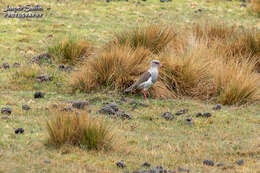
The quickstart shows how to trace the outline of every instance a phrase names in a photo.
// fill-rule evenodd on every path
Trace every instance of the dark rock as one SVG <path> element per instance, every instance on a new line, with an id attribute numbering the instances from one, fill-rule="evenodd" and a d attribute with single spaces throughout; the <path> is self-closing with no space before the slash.
<path id="1" fill-rule="evenodd" d="M 129 119 L 127 120 L 133 119 L 132 115 L 127 114 L 123 111 L 120 111 L 116 112 L 117 117 L 123 119 Z"/>
<path id="2" fill-rule="evenodd" d="M 46 93 L 38 91 L 34 93 L 34 98 L 44 98 L 45 94 Z"/>
<path id="3" fill-rule="evenodd" d="M 52 162 L 49 160 L 44 160 L 44 163 L 50 164 Z"/>
<path id="4" fill-rule="evenodd" d="M 148 107 L 150 105 L 143 103 L 138 104 L 143 107 Z"/>
<path id="5" fill-rule="evenodd" d="M 194 121 L 190 118 L 186 118 L 185 121 L 185 123 L 189 125 L 193 125 L 194 123 Z"/>
<path id="6" fill-rule="evenodd" d="M 63 71 L 61 70 L 65 70 L 65 65 L 64 64 L 61 64 L 58 66 L 59 70 Z"/>
<path id="7" fill-rule="evenodd" d="M 9 69 L 10 67 L 11 66 L 7 63 L 3 63 L 2 66 L 4 69 Z"/>
<path id="8" fill-rule="evenodd" d="M 45 53 L 44 53 L 42 54 L 41 54 L 32 58 L 30 61 L 32 63 L 40 64 L 44 62 L 51 62 L 51 56 L 49 54 Z"/>
<path id="9" fill-rule="evenodd" d="M 104 114 L 111 115 L 115 115 L 116 112 L 113 110 L 115 109 L 113 109 L 109 106 L 105 106 L 98 111 L 98 112 Z"/>
<path id="10" fill-rule="evenodd" d="M 20 134 L 18 133 L 23 134 L 24 133 L 24 129 L 22 128 L 18 128 L 15 130 L 15 134 Z"/>
<path id="11" fill-rule="evenodd" d="M 167 120 L 173 120 L 174 118 L 174 117 L 170 112 L 166 112 L 162 114 L 161 117 L 165 118 Z"/>
<path id="12" fill-rule="evenodd" d="M 146 162 L 145 162 L 141 165 L 144 167 L 150 167 L 152 165 L 150 163 Z"/>
<path id="13" fill-rule="evenodd" d="M 29 105 L 22 105 L 22 110 L 30 110 L 31 109 Z"/>
<path id="14" fill-rule="evenodd" d="M 239 165 L 243 165 L 244 163 L 244 161 L 242 160 L 238 160 L 236 163 Z"/>
<path id="15" fill-rule="evenodd" d="M 126 166 L 124 162 L 123 161 L 120 161 L 116 162 L 117 167 L 121 168 L 125 168 Z"/>
<path id="16" fill-rule="evenodd" d="M 220 110 L 222 108 L 220 104 L 216 104 L 213 108 L 213 110 Z"/>
<path id="17" fill-rule="evenodd" d="M 5 120 L 10 118 L 7 116 L 3 116 L 0 118 Z"/>
<path id="18" fill-rule="evenodd" d="M 182 109 L 184 110 L 180 110 L 175 113 L 175 115 L 179 116 L 180 115 L 184 114 L 188 112 L 188 109 Z"/>
<path id="19" fill-rule="evenodd" d="M 110 107 L 116 112 L 119 110 L 118 105 L 116 103 L 113 103 L 109 104 L 109 106 Z"/>
<path id="20" fill-rule="evenodd" d="M 241 7 L 245 7 L 243 8 L 247 7 L 247 4 L 243 3 L 239 6 Z"/>
<path id="21" fill-rule="evenodd" d="M 41 82 L 48 81 L 52 81 L 53 79 L 53 77 L 50 77 L 46 74 L 41 74 L 43 75 L 39 75 L 36 77 L 37 81 Z"/>
<path id="22" fill-rule="evenodd" d="M 82 109 L 86 109 L 84 108 L 88 105 L 88 101 L 75 101 L 77 102 L 73 102 L 72 105 L 73 108 Z"/>
<path id="23" fill-rule="evenodd" d="M 189 169 L 178 167 L 178 172 L 184 172 L 189 173 L 191 171 Z"/>
<path id="24" fill-rule="evenodd" d="M 60 64 L 58 67 L 60 71 L 70 72 L 74 69 L 70 66 L 65 66 L 64 64 Z"/>
<path id="25" fill-rule="evenodd" d="M 205 113 L 201 114 L 203 113 L 198 113 L 197 112 L 196 117 L 204 117 L 208 118 L 212 116 L 211 113 L 207 112 Z"/>
<path id="26" fill-rule="evenodd" d="M 195 14 L 196 13 L 202 12 L 202 9 L 199 9 L 195 10 Z"/>
<path id="27" fill-rule="evenodd" d="M 15 62 L 13 65 L 14 68 L 17 68 L 21 66 L 19 63 Z"/>
<path id="28" fill-rule="evenodd" d="M 137 105 L 135 103 L 132 107 L 132 111 L 134 111 L 137 107 Z"/>
<path id="29" fill-rule="evenodd" d="M 223 163 L 219 163 L 215 166 L 220 167 L 224 166 L 224 164 Z"/>
<path id="30" fill-rule="evenodd" d="M 214 162 L 211 160 L 205 160 L 204 159 L 203 164 L 209 166 L 214 166 Z"/>
<path id="31" fill-rule="evenodd" d="M 107 4 L 108 3 L 113 0 L 106 0 Z"/>
<path id="32" fill-rule="evenodd" d="M 66 112 L 73 112 L 73 108 L 70 106 L 66 106 L 68 107 L 63 107 L 61 110 L 61 111 Z"/>
<path id="33" fill-rule="evenodd" d="M 11 108 L 5 107 L 4 107 L 1 109 L 1 113 L 4 114 L 10 115 L 12 111 Z"/>

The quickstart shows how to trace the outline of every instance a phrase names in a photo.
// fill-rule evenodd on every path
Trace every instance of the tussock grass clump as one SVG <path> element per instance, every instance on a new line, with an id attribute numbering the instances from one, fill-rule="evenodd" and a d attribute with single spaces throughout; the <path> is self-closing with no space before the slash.
<path id="1" fill-rule="evenodd" d="M 112 46 L 110 50 L 105 50 L 96 56 L 90 59 L 83 65 L 81 71 L 76 73 L 72 74 L 71 82 L 73 89 L 79 89 L 86 92 L 100 88 L 102 86 L 110 87 L 114 89 L 118 89 L 120 90 L 124 89 L 132 83 L 145 71 L 146 71 L 149 66 L 150 56 L 151 54 L 149 50 L 142 47 L 139 47 L 134 50 L 128 45 L 124 45 L 120 46 Z"/>
<path id="2" fill-rule="evenodd" d="M 260 0 L 252 0 L 252 4 L 253 8 L 254 11 L 260 14 Z"/>
<path id="3" fill-rule="evenodd" d="M 70 36 L 66 36 L 64 39 L 58 42 L 54 45 L 49 47 L 48 50 L 48 52 L 57 62 L 62 63 L 68 64 L 75 65 L 78 63 L 83 61 L 83 59 L 91 55 L 93 48 L 91 44 L 87 41 L 85 40 L 79 39 L 76 37 Z"/>
<path id="4" fill-rule="evenodd" d="M 111 148 L 113 146 L 111 145 L 113 138 L 113 136 L 109 128 L 103 121 L 92 118 L 87 115 L 83 113 L 78 115 L 75 113 L 64 113 L 58 112 L 55 117 L 47 121 L 48 143 L 53 145 L 59 147 L 65 144 L 68 144 L 76 146 L 84 147 L 89 150 L 94 149 L 94 150 L 107 149 Z"/>
<path id="5" fill-rule="evenodd" d="M 218 98 L 219 102 L 225 105 L 232 105 L 234 104 L 239 105 L 255 101 L 259 101 L 260 99 L 259 91 L 260 79 L 259 75 L 255 72 L 254 68 L 255 62 L 251 62 L 247 60 L 243 60 L 240 62 L 232 60 L 227 63 L 221 61 L 215 64 L 215 68 L 212 68 L 212 74 L 214 75 L 214 79 L 218 92 Z"/>
<path id="6" fill-rule="evenodd" d="M 164 48 L 166 48 L 169 43 L 175 39 L 176 33 L 173 29 L 174 28 L 167 26 L 151 25 L 149 26 L 143 27 L 139 27 L 129 31 L 125 31 L 120 33 L 115 34 L 115 38 L 113 41 L 109 42 L 108 47 L 110 47 L 110 45 L 123 45 L 128 44 L 133 48 L 135 49 L 139 47 L 143 47 L 148 49 L 153 53 L 157 54 L 161 52 Z"/>

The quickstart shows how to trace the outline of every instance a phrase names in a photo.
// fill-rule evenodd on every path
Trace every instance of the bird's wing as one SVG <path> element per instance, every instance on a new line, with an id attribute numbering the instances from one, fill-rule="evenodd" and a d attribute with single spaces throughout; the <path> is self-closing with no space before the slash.
<path id="1" fill-rule="evenodd" d="M 147 81 L 151 77 L 151 73 L 147 71 L 148 72 L 145 72 L 141 75 L 137 81 L 128 88 L 124 91 L 127 92 L 131 91 L 137 87 L 142 83 Z"/>
<path id="2" fill-rule="evenodd" d="M 141 84 L 147 81 L 148 81 L 151 76 L 151 73 L 147 71 L 146 73 L 145 71 L 133 85 L 135 85 L 137 87 Z"/>

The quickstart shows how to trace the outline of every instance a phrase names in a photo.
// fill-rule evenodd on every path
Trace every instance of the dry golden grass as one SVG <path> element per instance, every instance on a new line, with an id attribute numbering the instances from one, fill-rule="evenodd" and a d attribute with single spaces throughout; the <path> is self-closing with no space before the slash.
<path id="1" fill-rule="evenodd" d="M 99 54 L 95 57 L 93 57 L 87 61 L 82 67 L 81 71 L 73 74 L 71 79 L 73 88 L 76 88 L 85 91 L 89 91 L 93 89 L 97 89 L 101 86 L 108 86 L 112 88 L 121 90 L 125 88 L 131 84 L 141 74 L 149 67 L 149 63 L 151 54 L 149 50 L 142 47 L 139 47 L 134 50 L 128 45 L 123 45 L 121 46 L 114 46 L 110 49 L 105 50 Z"/>
<path id="2" fill-rule="evenodd" d="M 254 11 L 258 12 L 259 14 L 260 12 L 260 0 L 252 0 L 252 3 Z"/>
<path id="3" fill-rule="evenodd" d="M 125 31 L 120 33 L 115 34 L 115 39 L 108 43 L 108 47 L 109 49 L 111 45 L 122 45 L 129 44 L 132 48 L 136 49 L 138 47 L 143 47 L 148 49 L 152 52 L 156 54 L 160 53 L 164 48 L 166 48 L 169 43 L 175 39 L 176 33 L 172 27 L 166 26 L 155 25 L 151 25 L 149 26 L 143 27 L 139 27 L 129 31 Z"/>
<path id="4" fill-rule="evenodd" d="M 62 63 L 70 64 L 75 65 L 78 63 L 83 61 L 86 57 L 90 56 L 93 50 L 93 48 L 91 44 L 88 41 L 75 38 L 72 36 L 66 36 L 64 39 L 54 45 L 49 47 L 48 50 L 48 52 L 57 62 Z"/>
<path id="5" fill-rule="evenodd" d="M 99 150 L 104 149 L 111 149 L 112 145 L 113 136 L 110 130 L 111 130 L 103 121 L 95 119 L 91 117 L 85 113 L 78 114 L 74 113 L 70 113 L 58 112 L 55 117 L 47 121 L 48 139 L 48 143 L 53 145 L 57 147 L 67 144 L 78 146 L 82 148 Z"/>
<path id="6" fill-rule="evenodd" d="M 150 27 L 151 32 L 147 31 L 149 27 L 145 28 L 144 31 L 136 30 L 132 33 L 128 35 L 119 37 L 122 41 L 113 41 L 109 49 L 105 48 L 102 52 L 86 61 L 80 72 L 73 73 L 71 80 L 71 85 L 74 91 L 78 89 L 85 92 L 98 89 L 104 86 L 112 89 L 123 90 L 132 84 L 149 66 L 150 59 L 159 59 L 164 66 L 160 70 L 160 77 L 158 82 L 150 89 L 149 93 L 152 97 L 159 98 L 172 98 L 188 96 L 188 97 L 197 98 L 204 100 L 209 99 L 217 100 L 223 104 L 242 104 L 258 100 L 259 86 L 259 78 L 255 71 L 255 67 L 259 66 L 260 40 L 256 37 L 257 32 L 246 32 L 234 27 L 227 27 L 223 25 L 209 24 L 203 25 L 195 25 L 190 35 L 189 30 L 185 30 L 182 34 L 172 37 L 172 40 L 167 40 L 167 49 L 161 49 L 160 55 L 154 56 L 153 52 L 160 49 L 156 49 L 147 45 L 158 45 L 156 40 L 154 44 L 152 38 L 146 46 L 143 37 L 140 39 L 135 35 L 141 35 L 140 33 L 154 33 L 154 27 Z M 240 85 L 238 81 L 245 81 L 245 84 Z M 230 35 L 233 36 L 231 40 Z"/>

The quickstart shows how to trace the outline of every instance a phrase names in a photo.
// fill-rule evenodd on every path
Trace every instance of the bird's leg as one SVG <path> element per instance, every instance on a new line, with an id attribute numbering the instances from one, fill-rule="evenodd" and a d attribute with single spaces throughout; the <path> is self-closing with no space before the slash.
<path id="1" fill-rule="evenodd" d="M 143 90 L 143 92 L 145 100 L 147 100 L 147 98 L 145 90 Z"/>

